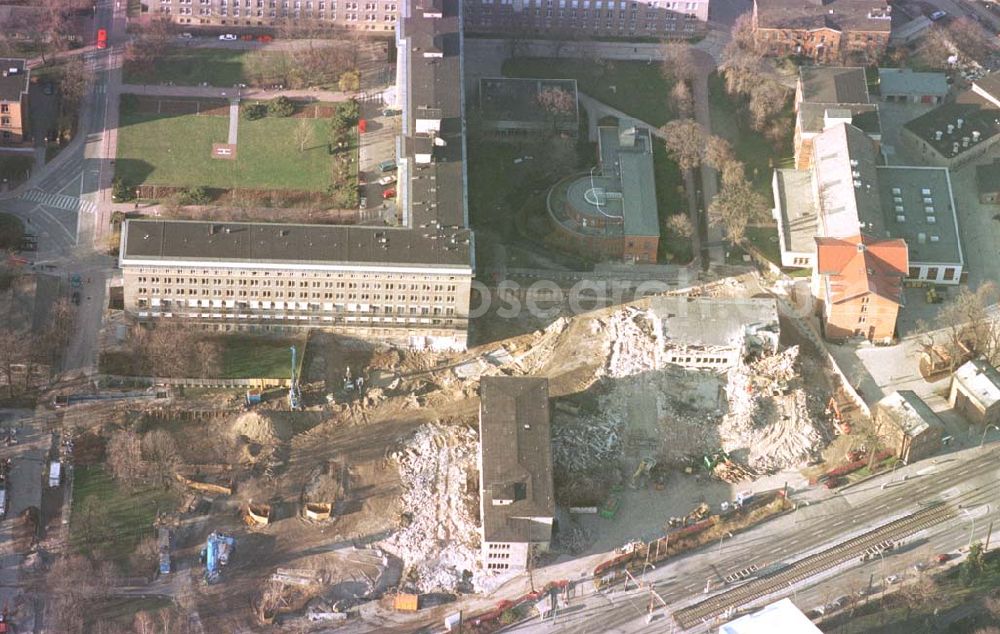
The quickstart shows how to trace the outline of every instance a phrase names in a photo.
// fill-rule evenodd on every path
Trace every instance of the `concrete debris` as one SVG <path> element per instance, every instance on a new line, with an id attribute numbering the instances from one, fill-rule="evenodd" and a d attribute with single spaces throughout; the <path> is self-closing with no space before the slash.
<path id="1" fill-rule="evenodd" d="M 612 315 L 608 325 L 608 335 L 611 339 L 611 353 L 606 373 L 613 378 L 618 378 L 636 375 L 644 371 L 660 369 L 665 366 L 665 344 L 661 319 L 650 310 L 645 311 L 629 307 Z"/>
<path id="2" fill-rule="evenodd" d="M 552 426 L 552 443 L 553 459 L 556 470 L 565 473 L 580 473 L 610 462 L 620 456 L 622 449 L 620 434 L 621 420 L 608 420 L 613 412 L 606 412 L 605 420 L 588 420 L 585 426 L 564 423 Z"/>
<path id="3" fill-rule="evenodd" d="M 490 585 L 489 576 L 479 566 L 478 504 L 467 488 L 471 477 L 475 478 L 478 448 L 476 431 L 468 427 L 428 424 L 419 428 L 405 447 L 389 456 L 397 463 L 404 489 L 401 513 L 409 521 L 381 544 L 385 550 L 398 556 L 416 579 L 415 586 L 422 593 L 439 591 L 454 592 L 462 582 L 464 573 L 471 574 L 473 587 L 478 591 Z"/>

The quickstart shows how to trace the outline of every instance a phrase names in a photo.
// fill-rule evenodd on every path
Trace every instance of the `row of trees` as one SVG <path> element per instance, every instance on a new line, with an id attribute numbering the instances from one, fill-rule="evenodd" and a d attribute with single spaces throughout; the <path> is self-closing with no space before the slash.
<path id="1" fill-rule="evenodd" d="M 359 42 L 350 39 L 346 41 L 330 42 L 311 42 L 306 46 L 287 51 L 257 51 L 247 55 L 245 65 L 248 80 L 255 85 L 268 85 L 279 84 L 291 89 L 336 85 L 343 92 L 354 92 L 360 88 L 360 73 L 358 69 L 360 53 Z"/>
<path id="2" fill-rule="evenodd" d="M 49 322 L 44 330 L 35 331 L 16 327 L 9 322 L 0 327 L 0 368 L 6 380 L 8 396 L 12 398 L 31 389 L 31 377 L 35 375 L 39 365 L 55 365 L 61 357 L 63 350 L 68 343 L 74 327 L 75 317 L 75 308 L 64 298 L 53 304 L 49 312 Z M 23 381 L 17 381 L 16 377 L 20 376 L 19 366 L 24 366 Z"/>
<path id="3" fill-rule="evenodd" d="M 169 433 L 161 429 L 154 429 L 143 434 L 130 430 L 120 430 L 114 432 L 108 442 L 106 464 L 111 474 L 120 485 L 129 490 L 134 490 L 140 486 L 151 485 L 168 488 L 176 483 L 174 474 L 181 461 L 176 442 Z"/>

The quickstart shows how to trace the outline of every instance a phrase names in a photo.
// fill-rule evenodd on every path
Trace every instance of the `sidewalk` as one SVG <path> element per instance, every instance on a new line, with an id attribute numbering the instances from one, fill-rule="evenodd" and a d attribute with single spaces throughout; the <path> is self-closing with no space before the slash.
<path id="1" fill-rule="evenodd" d="M 257 99 L 264 100 L 284 96 L 290 99 L 331 102 L 345 101 L 353 98 L 363 102 L 373 99 L 379 100 L 384 91 L 372 93 L 327 91 L 315 89 L 289 90 L 272 90 L 250 87 L 183 86 L 173 85 L 150 85 L 122 84 L 117 88 L 120 94 L 134 94 L 165 97 L 194 98 Z"/>

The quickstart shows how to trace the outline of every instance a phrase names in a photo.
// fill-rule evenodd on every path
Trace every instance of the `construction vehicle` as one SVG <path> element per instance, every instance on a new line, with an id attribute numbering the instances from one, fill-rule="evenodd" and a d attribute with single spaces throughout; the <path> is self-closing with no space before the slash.
<path id="1" fill-rule="evenodd" d="M 614 519 L 621 505 L 621 499 L 618 495 L 612 494 L 607 501 L 601 508 L 599 511 L 599 516 L 605 519 Z"/>
<path id="2" fill-rule="evenodd" d="M 290 409 L 294 411 L 301 409 L 301 397 L 297 373 L 297 352 L 295 346 L 291 346 L 291 369 L 289 391 L 288 396 Z"/>
<path id="3" fill-rule="evenodd" d="M 201 551 L 201 557 L 206 567 L 204 579 L 207 584 L 212 584 L 218 581 L 221 573 L 221 568 L 227 565 L 230 557 L 235 547 L 235 538 L 222 533 L 214 532 L 208 536 L 206 547 Z"/>
<path id="4" fill-rule="evenodd" d="M 630 488 L 635 489 L 639 488 L 638 483 L 640 479 L 648 478 L 651 470 L 658 462 L 654 459 L 642 459 L 639 464 L 636 470 L 633 474 L 630 481 Z"/>
<path id="5" fill-rule="evenodd" d="M 825 410 L 825 414 L 830 417 L 838 434 L 850 434 L 852 430 L 850 423 L 844 416 L 845 412 L 848 408 L 842 405 L 836 396 L 831 396 Z"/>
<path id="6" fill-rule="evenodd" d="M 161 526 L 158 530 L 159 574 L 169 574 L 171 571 L 170 544 L 170 532 L 168 528 Z"/>

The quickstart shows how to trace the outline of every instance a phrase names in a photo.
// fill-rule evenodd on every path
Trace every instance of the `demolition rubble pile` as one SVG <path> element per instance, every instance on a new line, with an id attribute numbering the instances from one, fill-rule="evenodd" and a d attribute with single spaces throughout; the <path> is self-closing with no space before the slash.
<path id="1" fill-rule="evenodd" d="M 553 452 L 555 468 L 571 474 L 615 467 L 634 431 L 636 404 L 644 398 L 654 399 L 659 429 L 650 435 L 661 445 L 656 457 L 666 463 L 677 464 L 724 449 L 734 461 L 724 464 L 720 477 L 735 481 L 755 474 L 799 465 L 820 448 L 823 438 L 814 421 L 818 399 L 805 390 L 823 387 L 806 385 L 798 376 L 799 352 L 797 347 L 738 365 L 726 373 L 690 370 L 669 364 L 666 360 L 671 341 L 664 335 L 663 322 L 653 311 L 626 307 L 604 319 L 590 346 L 604 346 L 608 352 L 606 365 L 597 372 L 601 387 L 594 411 L 572 416 L 555 415 L 553 427 Z"/>
<path id="2" fill-rule="evenodd" d="M 381 544 L 385 549 L 401 558 L 410 574 L 416 578 L 415 585 L 420 592 L 454 591 L 463 578 L 465 570 L 473 573 L 472 584 L 478 590 L 490 580 L 478 567 L 479 534 L 475 515 L 476 504 L 467 490 L 468 477 L 475 471 L 477 459 L 477 433 L 469 427 L 428 424 L 419 428 L 406 446 L 390 455 L 397 465 L 405 492 L 402 497 L 401 528 Z"/>
<path id="3" fill-rule="evenodd" d="M 784 351 L 740 366 L 729 372 L 727 391 L 729 410 L 720 423 L 719 432 L 723 449 L 736 453 L 753 469 L 766 472 L 778 470 L 805 462 L 821 445 L 823 439 L 811 411 L 817 408 L 817 399 L 807 393 L 797 374 L 799 348 L 795 346 Z"/>

